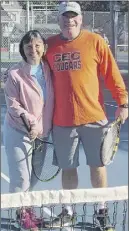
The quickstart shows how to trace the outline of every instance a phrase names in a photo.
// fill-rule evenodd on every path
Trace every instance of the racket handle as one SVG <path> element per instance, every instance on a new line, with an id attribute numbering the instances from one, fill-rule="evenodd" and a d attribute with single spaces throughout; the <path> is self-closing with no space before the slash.
<path id="1" fill-rule="evenodd" d="M 116 120 L 117 123 L 122 124 L 120 117 L 119 116 Z"/>
<path id="2" fill-rule="evenodd" d="M 24 113 L 23 112 L 20 116 L 28 132 L 32 131 L 31 130 L 31 128 L 29 122 L 26 118 Z"/>

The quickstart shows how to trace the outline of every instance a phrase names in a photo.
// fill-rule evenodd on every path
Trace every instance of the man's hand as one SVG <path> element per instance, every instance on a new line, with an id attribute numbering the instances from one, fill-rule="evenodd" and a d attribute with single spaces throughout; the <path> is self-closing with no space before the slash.
<path id="1" fill-rule="evenodd" d="M 29 133 L 30 140 L 33 141 L 37 138 L 38 134 L 38 131 L 35 129 L 33 127 Z"/>
<path id="2" fill-rule="evenodd" d="M 119 116 L 121 120 L 122 125 L 123 124 L 124 124 L 126 119 L 128 118 L 128 108 L 124 108 L 118 107 L 115 114 L 115 116 L 116 120 Z"/>

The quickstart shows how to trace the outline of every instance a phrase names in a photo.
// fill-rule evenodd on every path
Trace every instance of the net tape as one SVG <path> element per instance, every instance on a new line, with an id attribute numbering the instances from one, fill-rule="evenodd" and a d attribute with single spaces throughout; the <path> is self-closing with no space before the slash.
<path id="1" fill-rule="evenodd" d="M 53 204 L 63 204 L 92 203 L 101 202 L 112 201 L 116 201 L 127 200 L 128 198 L 128 186 L 120 186 L 122 187 L 117 187 L 90 189 L 86 189 L 66 190 L 46 190 L 42 191 L 24 192 L 9 194 L 2 194 L 1 197 L 1 208 L 14 208 L 24 206 L 39 206 Z"/>

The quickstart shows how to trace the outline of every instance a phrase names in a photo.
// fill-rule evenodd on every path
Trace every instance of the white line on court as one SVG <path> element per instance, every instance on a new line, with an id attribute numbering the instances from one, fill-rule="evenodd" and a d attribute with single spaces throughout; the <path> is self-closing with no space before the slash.
<path id="1" fill-rule="evenodd" d="M 1 171 L 1 177 L 9 183 L 10 183 L 10 181 L 9 177 L 8 177 L 3 173 Z"/>
<path id="2" fill-rule="evenodd" d="M 117 108 L 118 106 L 107 103 L 103 103 L 108 106 L 115 107 Z M 114 102 L 115 102 L 115 101 L 114 100 Z"/>
<path id="3" fill-rule="evenodd" d="M 49 215 L 50 216 L 58 217 L 57 216 L 57 215 L 53 213 L 51 213 L 51 211 L 46 207 L 43 208 L 43 209 L 45 213 Z M 10 183 L 10 181 L 9 177 L 8 177 L 3 173 L 1 171 L 1 177 L 9 183 Z"/>
<path id="4" fill-rule="evenodd" d="M 49 215 L 49 216 L 53 215 L 51 216 L 57 217 L 57 215 L 52 213 L 51 213 L 50 209 L 49 209 L 46 207 L 43 208 L 43 209 L 45 213 Z M 1 172 L 1 178 L 3 178 L 6 182 L 10 183 L 10 181 L 9 177 L 5 175 L 5 174 Z M 3 144 L 1 147 L 4 148 Z"/>

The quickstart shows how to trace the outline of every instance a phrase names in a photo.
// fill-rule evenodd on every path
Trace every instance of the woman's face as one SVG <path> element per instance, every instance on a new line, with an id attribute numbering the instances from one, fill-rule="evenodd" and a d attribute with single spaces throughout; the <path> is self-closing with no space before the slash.
<path id="1" fill-rule="evenodd" d="M 27 59 L 27 62 L 32 65 L 39 64 L 43 55 L 45 47 L 44 46 L 43 40 L 39 38 L 34 38 L 28 43 L 23 45 L 24 53 Z"/>

